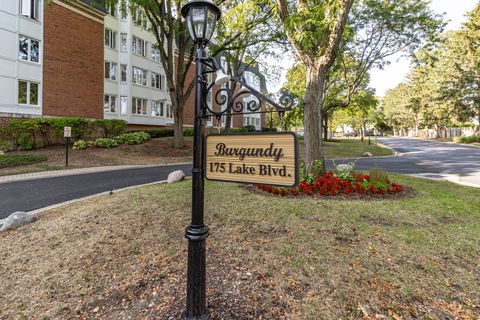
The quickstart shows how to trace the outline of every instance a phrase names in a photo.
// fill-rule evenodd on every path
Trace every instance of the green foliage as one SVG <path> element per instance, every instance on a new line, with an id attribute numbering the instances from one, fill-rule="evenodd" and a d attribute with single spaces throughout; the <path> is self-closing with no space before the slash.
<path id="1" fill-rule="evenodd" d="M 17 143 L 20 150 L 25 151 L 31 150 L 35 148 L 36 145 L 34 139 L 31 134 L 27 132 L 24 132 L 19 135 Z"/>
<path id="2" fill-rule="evenodd" d="M 0 156 L 0 168 L 12 167 L 17 166 L 30 164 L 39 162 L 47 160 L 47 157 L 43 155 L 11 155 L 5 154 L 7 155 Z"/>
<path id="3" fill-rule="evenodd" d="M 379 182 L 384 182 L 388 180 L 388 173 L 387 173 L 379 168 L 378 166 L 373 166 L 375 167 L 372 167 L 369 173 L 371 181 L 374 182 L 381 181 Z"/>
<path id="4" fill-rule="evenodd" d="M 149 141 L 150 140 L 150 136 L 148 133 L 144 132 L 133 132 L 129 133 L 123 134 L 114 138 L 115 141 L 119 144 L 123 144 L 136 145 L 145 143 Z"/>
<path id="5" fill-rule="evenodd" d="M 354 181 L 353 172 L 357 161 L 353 161 L 346 164 L 340 164 L 335 166 L 336 168 L 334 175 L 342 179 L 343 180 L 350 181 Z"/>
<path id="6" fill-rule="evenodd" d="M 172 129 L 163 129 L 159 130 L 146 130 L 145 132 L 149 134 L 151 138 L 169 137 L 173 137 L 174 135 L 174 130 Z"/>
<path id="7" fill-rule="evenodd" d="M 94 141 L 77 140 L 73 145 L 73 150 L 82 150 L 95 147 L 94 146 Z"/>
<path id="8" fill-rule="evenodd" d="M 468 137 L 463 137 L 457 138 L 456 137 L 455 142 L 464 143 L 468 143 L 466 144 L 473 143 L 480 143 L 480 137 L 476 136 L 472 136 Z"/>
<path id="9" fill-rule="evenodd" d="M 97 120 L 96 119 L 95 124 L 103 129 L 103 137 L 105 138 L 109 137 L 113 137 L 121 135 L 125 133 L 127 125 L 125 121 L 121 120 L 114 119 L 110 120 L 102 119 L 104 120 Z"/>
<path id="10" fill-rule="evenodd" d="M 299 172 L 300 180 L 303 180 L 307 182 L 313 183 L 317 178 L 317 177 L 321 175 L 322 171 L 322 161 L 320 160 L 315 160 L 313 164 L 311 169 L 309 170 L 305 164 L 306 163 L 301 163 L 299 168 Z"/>
<path id="11" fill-rule="evenodd" d="M 279 130 L 275 127 L 271 127 L 273 128 L 268 127 L 265 127 L 261 128 L 261 131 L 264 132 L 276 132 Z"/>
<path id="12" fill-rule="evenodd" d="M 194 128 L 188 128 L 184 130 L 183 134 L 184 136 L 188 136 L 189 137 L 194 136 Z"/>
<path id="13" fill-rule="evenodd" d="M 68 126 L 72 128 L 72 138 L 75 139 L 85 140 L 89 138 L 97 132 L 99 128 L 103 130 L 104 134 L 123 133 L 126 128 L 126 122 L 122 120 L 101 120 L 91 121 L 80 118 L 23 118 L 21 119 L 14 119 L 0 128 L 0 133 L 5 140 L 16 142 L 20 149 L 25 150 L 29 150 L 36 147 L 37 138 L 42 137 L 43 141 L 43 147 L 48 146 L 63 140 L 64 131 L 64 127 Z"/>
<path id="14" fill-rule="evenodd" d="M 250 126 L 245 126 L 241 128 L 233 128 L 228 130 L 228 133 L 243 133 L 256 132 L 255 126 L 249 125 Z M 227 132 L 224 128 L 223 130 L 222 128 L 221 133 L 223 133 Z"/>
<path id="15" fill-rule="evenodd" d="M 118 143 L 114 140 L 116 139 L 103 138 L 99 138 L 94 141 L 94 145 L 96 148 L 100 148 L 109 149 L 114 148 L 118 146 Z"/>

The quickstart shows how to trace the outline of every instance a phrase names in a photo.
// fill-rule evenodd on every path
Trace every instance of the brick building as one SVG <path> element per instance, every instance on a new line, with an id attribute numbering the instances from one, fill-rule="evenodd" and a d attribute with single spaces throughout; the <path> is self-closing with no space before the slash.
<path id="1" fill-rule="evenodd" d="M 11 0 L 0 2 L 0 40 L 8 45 L 0 46 L 0 118 L 25 117 L 79 117 L 91 119 L 123 119 L 133 128 L 171 127 L 173 123 L 173 113 L 159 52 L 155 47 L 156 39 L 145 27 L 145 20 L 140 9 L 135 13 L 123 13 L 116 7 L 105 9 L 92 0 L 54 0 L 48 5 L 44 5 L 44 0 Z M 264 117 L 257 115 L 240 116 L 233 116 L 232 127 L 252 125 L 259 129 L 264 126 Z M 250 68 L 244 71 L 244 79 L 257 90 L 265 91 L 265 82 L 258 69 Z M 187 100 L 184 110 L 184 123 L 186 127 L 193 126 L 194 93 Z M 208 98 L 208 104 L 219 110 L 225 107 L 215 105 L 214 97 L 217 87 Z M 215 119 L 210 118 L 206 126 L 223 125 Z M 195 65 L 191 66 L 187 77 L 194 79 Z"/>

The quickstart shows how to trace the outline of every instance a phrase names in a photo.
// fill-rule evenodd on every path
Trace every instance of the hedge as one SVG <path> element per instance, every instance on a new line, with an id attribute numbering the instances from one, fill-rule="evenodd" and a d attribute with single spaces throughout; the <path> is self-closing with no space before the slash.
<path id="1" fill-rule="evenodd" d="M 63 138 L 64 126 L 72 127 L 72 140 L 90 140 L 99 137 L 107 138 L 117 136 L 125 133 L 127 124 L 124 120 L 88 120 L 80 118 L 23 118 L 21 119 L 12 119 L 7 124 L 0 127 L 0 145 L 4 146 L 8 149 L 13 149 L 30 150 L 37 147 L 44 147 L 61 143 L 63 142 Z"/>

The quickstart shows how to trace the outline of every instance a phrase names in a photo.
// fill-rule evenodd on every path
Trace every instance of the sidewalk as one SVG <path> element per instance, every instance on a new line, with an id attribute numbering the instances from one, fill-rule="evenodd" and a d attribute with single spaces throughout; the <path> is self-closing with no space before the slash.
<path id="1" fill-rule="evenodd" d="M 115 171 L 120 170 L 141 168 L 158 167 L 168 166 L 173 165 L 179 165 L 190 164 L 188 163 L 172 163 L 170 164 L 139 165 L 120 165 L 114 166 L 92 167 L 85 168 L 71 169 L 48 171 L 37 172 L 31 173 L 12 175 L 4 176 L 0 176 L 0 184 L 5 183 L 19 181 L 23 181 L 41 179 L 55 177 L 78 175 L 83 174 L 101 172 Z"/>

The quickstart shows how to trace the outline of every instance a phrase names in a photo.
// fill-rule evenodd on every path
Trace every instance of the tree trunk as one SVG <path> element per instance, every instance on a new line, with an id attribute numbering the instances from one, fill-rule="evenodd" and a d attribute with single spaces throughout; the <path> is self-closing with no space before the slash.
<path id="1" fill-rule="evenodd" d="M 325 164 L 323 152 L 323 144 L 321 132 L 323 96 L 323 86 L 325 78 L 325 72 L 320 72 L 317 66 L 307 65 L 306 68 L 307 77 L 306 90 L 304 101 L 304 139 L 305 145 L 304 158 L 305 166 L 309 172 L 313 172 L 315 160 L 319 160 L 322 161 L 322 172 L 325 172 Z"/>
<path id="2" fill-rule="evenodd" d="M 183 106 L 180 110 L 178 107 L 174 113 L 174 148 L 183 148 L 184 146 L 183 125 Z"/>
<path id="3" fill-rule="evenodd" d="M 326 140 L 328 139 L 328 126 L 329 128 L 328 122 L 329 120 L 328 115 L 325 111 L 323 114 L 323 139 Z"/>

